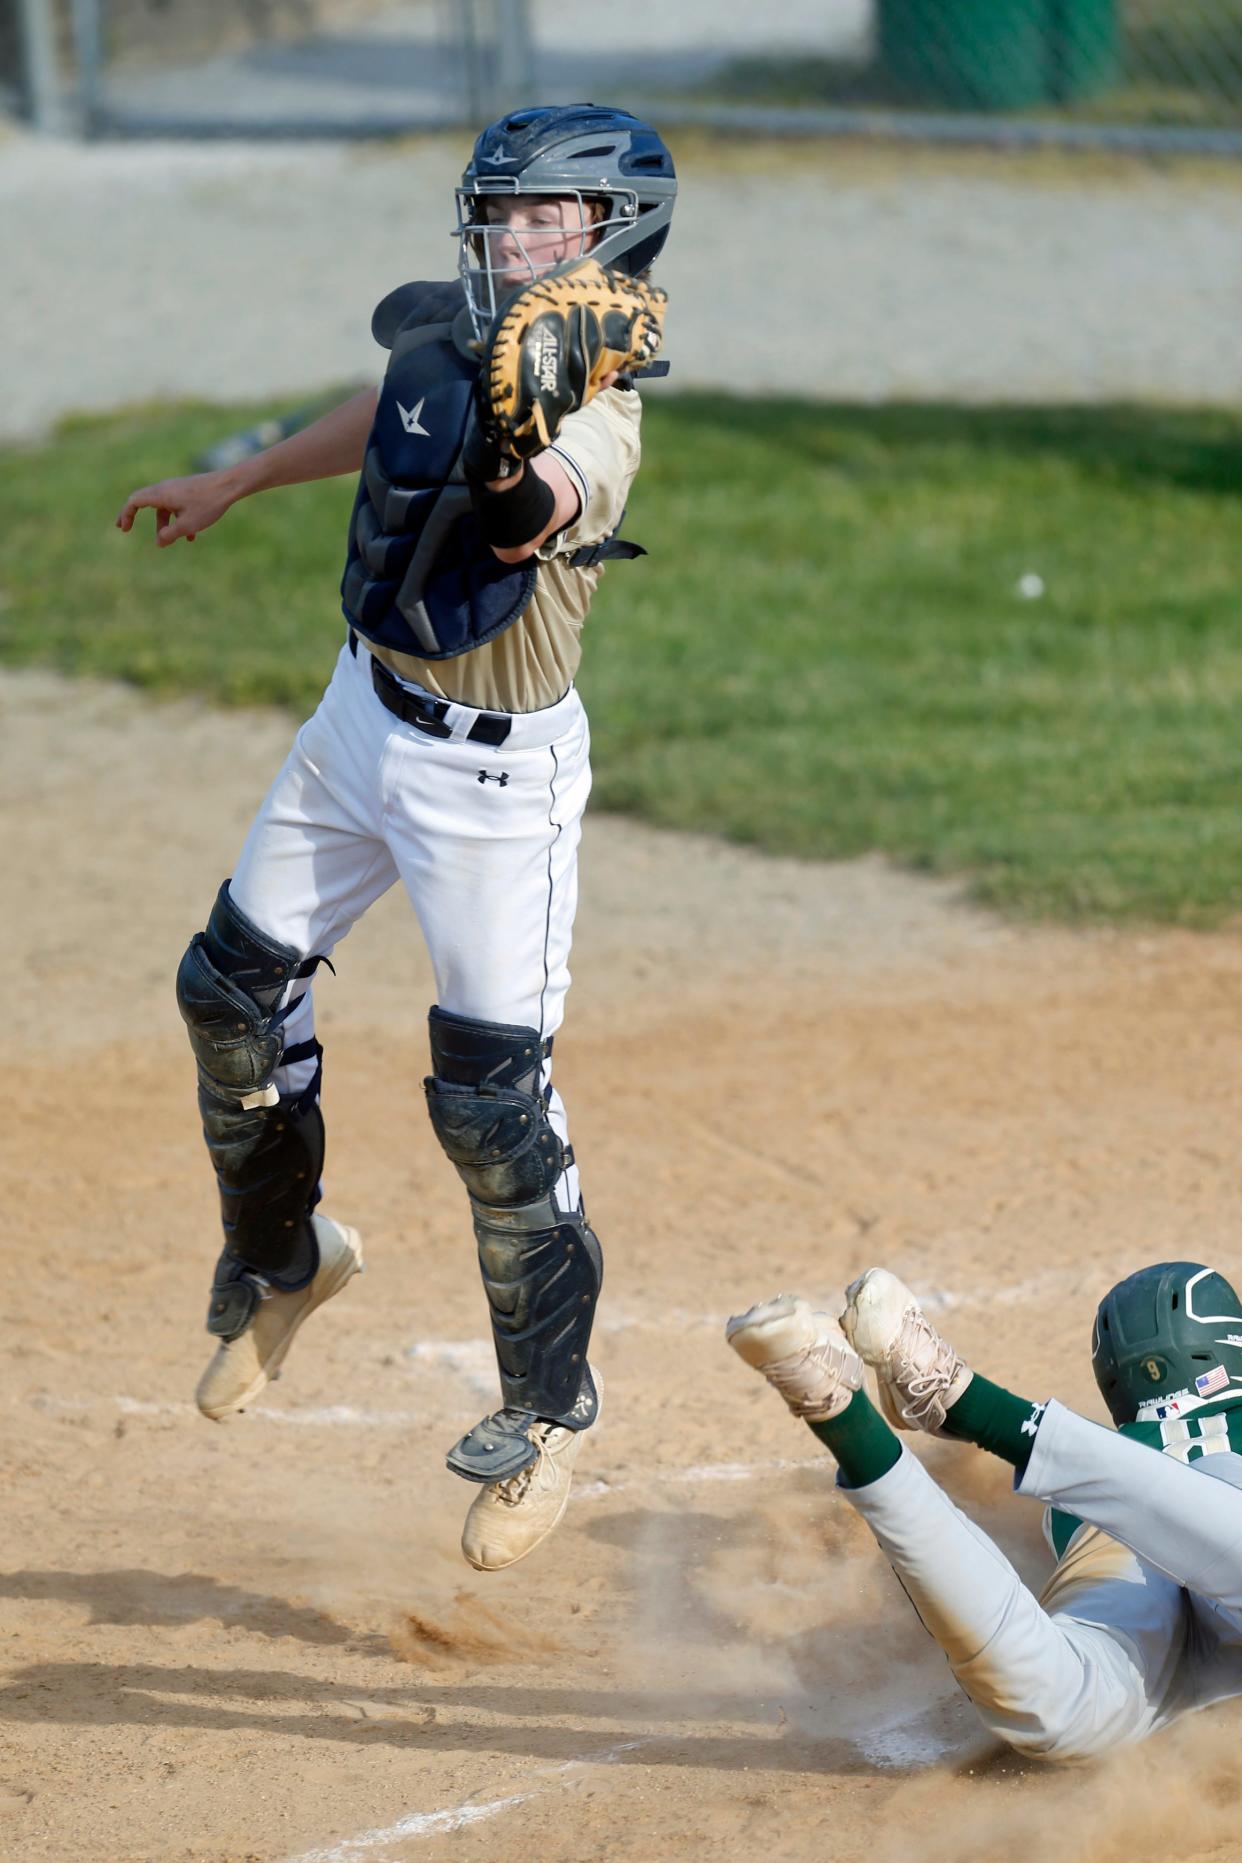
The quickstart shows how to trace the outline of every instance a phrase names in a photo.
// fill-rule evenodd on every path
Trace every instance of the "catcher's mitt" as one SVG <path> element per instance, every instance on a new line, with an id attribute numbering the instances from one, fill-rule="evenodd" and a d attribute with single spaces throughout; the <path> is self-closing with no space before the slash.
<path id="1" fill-rule="evenodd" d="M 502 309 L 483 351 L 479 390 L 482 425 L 504 454 L 527 459 L 551 444 L 565 415 L 589 404 L 608 374 L 640 368 L 653 358 L 660 348 L 667 293 L 585 257 L 562 265 L 516 292 Z"/>

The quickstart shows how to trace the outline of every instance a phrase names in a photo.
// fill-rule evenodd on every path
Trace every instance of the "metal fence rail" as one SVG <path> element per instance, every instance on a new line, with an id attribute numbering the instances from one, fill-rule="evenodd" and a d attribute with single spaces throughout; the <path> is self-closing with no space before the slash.
<path id="1" fill-rule="evenodd" d="M 520 101 L 608 97 L 641 104 L 660 122 L 690 121 L 768 133 L 857 131 L 958 140 L 1092 142 L 1242 152 L 1242 0 L 787 0 L 763 10 L 744 0 L 613 0 L 0 0 L 0 90 L 24 87 L 31 114 L 49 116 L 49 46 L 59 60 L 59 117 L 94 135 L 375 135 L 476 122 Z"/>

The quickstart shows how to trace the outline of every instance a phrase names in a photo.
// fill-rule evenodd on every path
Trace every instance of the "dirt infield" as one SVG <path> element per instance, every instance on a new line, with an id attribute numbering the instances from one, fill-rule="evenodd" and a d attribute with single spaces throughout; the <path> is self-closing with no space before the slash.
<path id="1" fill-rule="evenodd" d="M 493 1388 L 461 1190 L 433 1143 L 420 1102 L 429 975 L 402 901 L 391 896 L 358 931 L 321 991 L 331 1209 L 364 1230 L 370 1270 L 299 1339 L 284 1379 L 242 1420 L 210 1427 L 191 1411 L 215 1221 L 170 978 L 291 732 L 287 720 L 145 705 L 127 692 L 11 673 L 0 680 L 0 776 L 6 817 L 8 997 L 2 1046 L 6 1290 L 0 1309 L 6 1436 L 0 1455 L 0 1854 L 17 1859 L 337 1863 L 435 1859 L 730 1858 L 1106 1859 L 1236 1857 L 1236 1708 L 1183 1723 L 1144 1751 L 1062 1774 L 1021 1765 L 989 1747 L 858 1521 L 831 1493 L 832 1464 L 721 1346 L 724 1314 L 782 1286 L 832 1299 L 852 1272 L 881 1259 L 936 1296 L 965 1352 L 1018 1388 L 1101 1412 L 1086 1359 L 1090 1312 L 1108 1281 L 1147 1257 L 1196 1255 L 1237 1270 L 1239 938 L 1014 932 L 882 864 L 810 868 L 594 817 L 588 824 L 576 976 L 558 1067 L 608 1268 L 597 1355 L 608 1382 L 608 1414 L 582 1458 L 576 1499 L 558 1536 L 513 1573 L 483 1580 L 456 1551 L 467 1490 L 443 1470 L 443 1451 Z M 1001 1465 L 936 1443 L 921 1451 L 1031 1577 L 1046 1569 L 1036 1508 L 1010 1501 Z"/>

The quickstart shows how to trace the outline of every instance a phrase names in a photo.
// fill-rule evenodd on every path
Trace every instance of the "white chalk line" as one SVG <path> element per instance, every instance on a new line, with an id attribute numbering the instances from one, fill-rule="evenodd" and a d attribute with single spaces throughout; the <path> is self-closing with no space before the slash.
<path id="1" fill-rule="evenodd" d="M 284 1863 L 346 1863 L 383 1844 L 455 1831 L 504 1813 L 545 1793 L 560 1776 L 592 1766 L 612 1764 L 622 1756 L 669 1738 L 664 1734 L 652 1734 L 623 1741 L 599 1754 L 587 1755 L 537 1770 L 535 1778 L 545 1777 L 549 1783 L 476 1806 L 467 1802 L 433 1811 L 408 1813 L 389 1826 L 370 1830 L 329 1847 L 321 1847 L 286 1859 Z M 901 1770 L 932 1764 L 952 1751 L 952 1744 L 927 1730 L 919 1731 L 919 1724 L 928 1716 L 929 1708 L 921 1703 L 911 1712 L 907 1706 L 884 1716 L 872 1727 L 853 1734 L 852 1743 L 863 1757 L 882 1770 Z"/>
<path id="2" fill-rule="evenodd" d="M 384 1844 L 456 1831 L 501 1814 L 538 1794 L 529 1790 L 479 1805 L 463 1804 L 427 1812 L 410 1812 L 390 1826 L 368 1830 L 335 1846 L 307 1851 L 288 1863 L 347 1863 Z M 777 1458 L 763 1462 L 690 1465 L 682 1469 L 656 1470 L 641 1478 L 580 1484 L 574 1501 L 602 1500 L 619 1493 L 658 1486 L 745 1482 L 775 1473 L 820 1468 L 819 1458 Z M 927 1711 L 922 1706 L 912 1714 L 902 1711 L 851 1737 L 861 1755 L 878 1768 L 900 1770 L 936 1762 L 950 1747 L 929 1731 L 920 1732 L 917 1725 Z M 343 1405 L 296 1412 L 273 1411 L 261 1406 L 251 1412 L 287 1424 L 380 1427 L 426 1421 L 419 1413 L 362 1411 Z M 122 1415 L 197 1417 L 196 1407 L 187 1403 L 145 1401 L 121 1395 L 113 1401 Z M 655 1735 L 620 1743 L 604 1753 L 564 1762 L 552 1770 L 558 1774 L 583 1766 L 608 1764 L 628 1752 L 666 1736 Z M 81 1414 L 99 1406 L 84 1402 L 44 1397 L 39 1404 L 44 1409 Z"/>
<path id="3" fill-rule="evenodd" d="M 1014 1282 L 956 1290 L 925 1285 L 913 1276 L 909 1280 L 918 1298 L 927 1308 L 940 1310 L 1001 1304 L 1012 1305 L 1058 1295 L 1077 1287 L 1083 1280 L 1082 1268 L 1051 1270 Z M 612 1307 L 601 1313 L 596 1322 L 597 1331 L 608 1333 L 637 1329 L 652 1332 L 713 1330 L 722 1332 L 730 1315 L 663 1307 L 657 1313 L 625 1311 Z M 812 1289 L 806 1296 L 813 1306 L 837 1315 L 842 1309 L 844 1286 L 822 1293 Z"/>
<path id="4" fill-rule="evenodd" d="M 534 1777 L 546 1777 L 550 1784 L 478 1805 L 466 1803 L 429 1812 L 415 1812 L 407 1814 L 388 1827 L 366 1831 L 335 1846 L 318 1848 L 289 1859 L 285 1863 L 345 1863 L 383 1844 L 458 1830 L 498 1815 L 542 1794 L 559 1777 L 580 1768 L 613 1763 L 623 1754 L 653 1743 L 665 1736 L 651 1735 L 621 1742 L 599 1754 L 585 1756 L 538 1769 Z"/>
<path id="5" fill-rule="evenodd" d="M 941 1311 L 980 1306 L 1015 1306 L 1029 1300 L 1037 1300 L 1060 1296 L 1079 1287 L 1084 1279 L 1084 1271 L 1079 1268 L 1049 1271 L 1012 1283 L 1003 1283 L 987 1289 L 977 1288 L 960 1292 L 939 1288 L 916 1289 L 921 1304 L 930 1311 Z"/>
<path id="6" fill-rule="evenodd" d="M 956 1291 L 913 1283 L 916 1294 L 927 1308 L 939 1310 L 999 1304 L 1009 1305 L 1056 1295 L 1079 1284 L 1083 1272 L 1076 1270 L 1053 1270 L 1009 1284 Z M 661 1306 L 657 1312 L 637 1312 L 609 1307 L 596 1317 L 595 1332 L 604 1336 L 634 1331 L 663 1334 L 707 1331 L 723 1334 L 729 1313 L 695 1311 Z M 421 1366 L 447 1369 L 474 1381 L 481 1378 L 489 1391 L 494 1390 L 494 1358 L 491 1340 L 481 1336 L 464 1340 L 420 1340 L 405 1348 L 404 1357 Z M 843 1303 L 843 1289 L 820 1295 L 813 1290 L 808 1296 L 812 1305 L 837 1315 Z"/>
<path id="7" fill-rule="evenodd" d="M 826 1479 L 831 1479 L 831 1467 L 816 1458 L 775 1458 L 768 1461 L 749 1463 L 700 1464 L 672 1470 L 655 1470 L 642 1477 L 609 1481 L 601 1479 L 574 1487 L 573 1497 L 575 1501 L 599 1499 L 630 1490 L 667 1485 L 691 1485 L 716 1482 L 738 1482 L 756 1479 L 774 1472 L 825 1469 Z"/>
<path id="8" fill-rule="evenodd" d="M 459 1830 L 492 1817 L 529 1799 L 534 1794 L 522 1793 L 480 1805 L 467 1805 L 426 1813 L 411 1813 L 386 1828 L 369 1830 L 329 1848 L 317 1848 L 290 1859 L 287 1863 L 345 1863 L 378 1846 L 406 1839 Z"/>
<path id="9" fill-rule="evenodd" d="M 427 1422 L 425 1412 L 413 1410 L 373 1410 L 342 1404 L 281 1410 L 262 1405 L 248 1406 L 246 1414 L 277 1424 L 299 1427 L 406 1428 Z M 197 1407 L 187 1402 L 153 1402 L 120 1396 L 115 1401 L 123 1414 L 138 1416 L 169 1415 L 199 1417 Z"/>
<path id="10" fill-rule="evenodd" d="M 420 1368 L 449 1371 L 489 1402 L 496 1395 L 493 1345 L 489 1339 L 480 1337 L 464 1340 L 420 1340 L 403 1349 L 405 1358 Z M 247 1414 L 285 1426 L 320 1427 L 404 1428 L 427 1422 L 426 1409 L 376 1409 L 345 1404 L 283 1409 L 257 1403 L 247 1407 Z M 1024 1300 L 1058 1294 L 1081 1280 L 1079 1271 L 1052 1271 L 1008 1286 L 960 1293 L 938 1288 L 923 1289 L 918 1297 L 929 1310 L 936 1311 L 979 1305 L 1016 1305 Z M 723 1329 L 725 1316 L 664 1309 L 658 1317 L 613 1312 L 600 1317 L 599 1330 L 608 1334 L 634 1329 L 654 1332 Z M 118 1395 L 114 1403 L 125 1415 L 183 1417 L 197 1415 L 196 1407 L 187 1401 L 144 1400 Z M 43 1393 L 31 1399 L 36 1407 L 49 1413 L 86 1414 L 96 1405 Z M 728 1480 L 727 1474 L 717 1473 L 704 1478 Z M 762 1467 L 798 1466 L 790 1463 L 773 1463 Z M 677 1479 L 690 1479 L 685 1471 Z"/>
<path id="11" fill-rule="evenodd" d="M 461 1378 L 472 1392 L 490 1404 L 495 1401 L 496 1391 L 495 1349 L 490 1339 L 476 1338 L 462 1341 L 426 1340 L 416 1342 L 405 1349 L 405 1355 L 412 1363 L 438 1370 L 444 1369 Z"/>
<path id="12" fill-rule="evenodd" d="M 427 1423 L 425 1410 L 380 1411 L 345 1405 L 338 1405 L 281 1410 L 261 1405 L 247 1406 L 246 1415 L 282 1425 L 310 1427 L 406 1428 Z M 143 1417 L 199 1418 L 197 1407 L 186 1401 L 136 1399 L 126 1395 L 118 1395 L 111 1402 L 122 1416 Z M 35 1407 L 49 1413 L 87 1414 L 99 1408 L 98 1403 L 41 1395 L 33 1400 Z"/>
<path id="13" fill-rule="evenodd" d="M 742 1482 L 774 1472 L 821 1468 L 820 1458 L 780 1458 L 750 1463 L 695 1464 L 682 1468 L 655 1470 L 641 1477 L 624 1477 L 610 1481 L 603 1478 L 576 1486 L 574 1500 L 602 1499 L 616 1493 L 658 1485 L 690 1485 L 715 1482 Z M 245 1414 L 283 1425 L 314 1427 L 390 1428 L 426 1425 L 425 1411 L 373 1411 L 342 1405 L 283 1411 L 252 1405 Z M 120 1394 L 111 1401 L 121 1416 L 146 1417 L 199 1418 L 197 1408 L 189 1402 L 144 1400 Z M 34 1400 L 36 1407 L 50 1414 L 86 1415 L 101 1408 L 100 1403 L 42 1395 Z"/>

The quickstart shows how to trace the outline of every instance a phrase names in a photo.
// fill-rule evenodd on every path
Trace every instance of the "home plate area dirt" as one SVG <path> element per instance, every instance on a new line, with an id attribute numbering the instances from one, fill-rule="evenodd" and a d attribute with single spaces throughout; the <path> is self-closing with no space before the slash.
<path id="1" fill-rule="evenodd" d="M 955 890 L 871 863 L 807 866 L 595 816 L 587 821 L 575 980 L 556 1065 L 608 1270 L 594 1349 L 609 1399 L 561 1530 L 511 1573 L 473 1574 L 456 1545 L 470 1491 L 444 1470 L 444 1450 L 495 1396 L 494 1372 L 464 1199 L 421 1108 L 430 977 L 407 903 L 391 894 L 352 936 L 319 993 L 329 1144 L 326 1208 L 362 1229 L 369 1270 L 301 1334 L 282 1377 L 242 1419 L 210 1426 L 192 1408 L 217 1222 L 171 979 L 292 731 L 288 719 L 146 704 L 125 690 L 12 673 L 0 681 L 0 755 L 10 876 L 3 1056 L 3 1511 L 0 1517 L 0 1854 L 15 1858 L 297 1863 L 498 1858 L 1045 1859 L 1235 1856 L 1237 1708 L 1216 1708 L 1105 1764 L 1059 1771 L 1021 1763 L 989 1745 L 863 1526 L 833 1492 L 833 1462 L 722 1345 L 726 1314 L 783 1288 L 835 1304 L 847 1279 L 878 1260 L 914 1282 L 967 1357 L 1016 1389 L 1102 1413 L 1088 1366 L 1091 1314 L 1108 1284 L 1145 1260 L 1191 1256 L 1237 1271 L 1239 938 L 1014 930 L 967 907 Z M 920 1442 L 918 1452 L 1035 1584 L 1047 1569 L 1037 1507 L 1010 1497 L 1008 1470 L 960 1446 Z"/>

